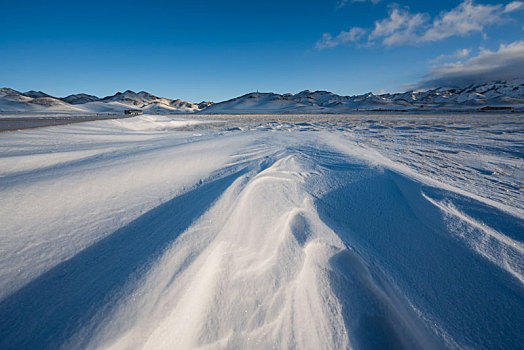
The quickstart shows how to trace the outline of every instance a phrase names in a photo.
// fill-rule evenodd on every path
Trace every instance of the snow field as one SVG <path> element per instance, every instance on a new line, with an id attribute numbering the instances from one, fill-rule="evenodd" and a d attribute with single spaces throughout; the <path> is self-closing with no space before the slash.
<path id="1" fill-rule="evenodd" d="M 514 192 L 506 192 L 508 184 L 522 183 L 520 172 L 500 178 L 496 184 L 486 172 L 496 155 L 499 163 L 519 162 L 517 124 L 490 121 L 476 133 L 488 136 L 495 130 L 504 131 L 496 148 L 487 148 L 480 137 L 475 148 L 469 131 L 461 131 L 455 120 L 429 120 L 412 118 L 397 120 L 234 120 L 221 124 L 168 119 L 164 117 L 143 116 L 124 120 L 96 122 L 1 134 L 0 187 L 1 250 L 0 341 L 1 348 L 65 348 L 152 349 L 293 348 L 308 349 L 331 348 L 519 348 L 524 342 L 519 321 L 524 315 L 522 199 Z M 401 149 L 428 153 L 451 132 L 457 141 L 446 145 L 446 153 L 423 158 Z M 438 155 L 444 164 L 461 163 L 462 171 L 450 166 L 436 173 L 434 160 Z M 469 154 L 482 155 L 472 162 L 456 154 L 467 146 Z M 517 201 L 502 201 L 504 193 Z"/>

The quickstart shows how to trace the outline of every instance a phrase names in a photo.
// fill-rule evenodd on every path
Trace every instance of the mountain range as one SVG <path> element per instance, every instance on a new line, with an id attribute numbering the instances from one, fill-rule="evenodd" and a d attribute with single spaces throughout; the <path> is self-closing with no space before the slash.
<path id="1" fill-rule="evenodd" d="M 145 113 L 162 114 L 185 113 L 192 113 L 200 111 L 212 104 L 211 102 L 203 102 L 195 104 L 177 99 L 176 100 L 158 97 L 144 91 L 136 93 L 130 90 L 123 92 L 118 92 L 114 95 L 101 98 L 92 95 L 84 94 L 76 94 L 61 98 L 52 96 L 40 91 L 35 91 L 21 92 L 8 88 L 0 88 L 0 112 L 44 112 L 99 113 L 122 113 L 127 109 L 142 109 Z"/>
<path id="2" fill-rule="evenodd" d="M 486 106 L 495 107 L 512 107 L 518 110 L 524 110 L 524 80 L 511 80 L 472 85 L 464 88 L 440 88 L 423 91 L 411 91 L 400 93 L 379 95 L 372 93 L 353 96 L 342 96 L 326 91 L 314 91 L 306 90 L 296 94 L 252 93 L 218 103 L 204 101 L 196 104 L 176 99 L 158 97 L 144 91 L 136 93 L 130 90 L 102 98 L 86 94 L 76 94 L 61 98 L 52 96 L 41 91 L 20 92 L 9 88 L 0 88 L 0 112 L 55 112 L 78 113 L 122 113 L 127 109 L 141 109 L 144 113 L 163 114 L 190 113 L 219 114 L 228 113 L 246 114 L 263 113 L 348 113 L 356 111 L 418 111 L 425 110 L 474 111 Z"/>

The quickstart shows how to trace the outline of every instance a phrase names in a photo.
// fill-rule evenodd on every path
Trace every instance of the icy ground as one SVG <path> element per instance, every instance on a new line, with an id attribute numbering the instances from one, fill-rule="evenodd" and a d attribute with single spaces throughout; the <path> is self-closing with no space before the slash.
<path id="1" fill-rule="evenodd" d="M 214 117 L 214 121 L 148 116 L 0 133 L 0 349 L 94 348 L 127 349 L 289 349 L 441 349 L 522 349 L 524 345 L 524 122 L 521 115 L 261 117 Z"/>

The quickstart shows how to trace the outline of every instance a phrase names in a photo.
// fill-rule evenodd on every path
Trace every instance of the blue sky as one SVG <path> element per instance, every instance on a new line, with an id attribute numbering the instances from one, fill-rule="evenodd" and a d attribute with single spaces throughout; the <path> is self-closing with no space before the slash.
<path id="1" fill-rule="evenodd" d="M 179 98 L 193 102 L 204 100 L 221 101 L 252 91 L 297 92 L 306 89 L 332 91 L 345 96 L 369 92 L 396 92 L 412 87 L 426 88 L 438 82 L 459 83 L 481 76 L 497 77 L 504 72 L 511 77 L 524 77 L 524 3 L 519 1 L 412 1 L 364 0 L 274 1 L 123 1 L 101 2 L 1 0 L 0 67 L 0 86 L 24 91 L 35 89 L 59 96 L 82 92 L 103 96 L 127 89 L 144 90 L 163 97 Z"/>

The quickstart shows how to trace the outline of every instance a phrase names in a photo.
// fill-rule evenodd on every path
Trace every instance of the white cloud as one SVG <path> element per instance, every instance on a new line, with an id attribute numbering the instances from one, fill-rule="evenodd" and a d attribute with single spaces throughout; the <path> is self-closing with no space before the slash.
<path id="1" fill-rule="evenodd" d="M 507 45 L 501 44 L 497 51 L 483 50 L 476 56 L 469 59 L 464 62 L 457 62 L 447 64 L 433 68 L 432 72 L 415 86 L 421 89 L 436 87 L 463 87 L 470 84 L 498 80 L 524 79 L 524 41 L 517 41 Z"/>
<path id="2" fill-rule="evenodd" d="M 328 33 L 323 34 L 322 38 L 316 43 L 316 49 L 322 49 L 331 48 L 345 44 L 355 42 L 361 39 L 367 32 L 363 29 L 358 27 L 354 27 L 347 31 L 343 31 L 335 37 L 333 37 Z"/>
<path id="3" fill-rule="evenodd" d="M 516 11 L 520 10 L 524 10 L 524 2 L 520 1 L 515 1 L 508 3 L 505 7 L 504 12 L 507 13 Z"/>
<path id="4" fill-rule="evenodd" d="M 463 58 L 467 57 L 471 54 L 471 50 L 469 49 L 460 49 L 462 50 L 457 50 L 455 53 L 455 57 L 458 58 Z"/>
<path id="5" fill-rule="evenodd" d="M 452 59 L 462 59 L 470 56 L 472 50 L 468 49 L 461 49 L 456 51 L 452 54 L 451 55 L 447 55 L 443 54 L 432 60 L 432 63 L 436 63 Z"/>
<path id="6" fill-rule="evenodd" d="M 524 9 L 524 1 L 512 1 L 505 5 L 501 4 L 489 5 L 476 4 L 473 0 L 465 0 L 455 8 L 449 11 L 444 11 L 432 19 L 427 13 L 411 13 L 408 8 L 402 8 L 395 6 L 390 8 L 388 17 L 374 22 L 374 28 L 369 31 L 368 40 L 371 44 L 378 41 L 387 46 L 410 45 L 426 42 L 440 41 L 453 36 L 465 36 L 478 31 L 486 38 L 485 27 L 505 21 L 509 13 Z M 321 49 L 334 47 L 346 43 L 346 41 L 335 40 L 327 32 L 317 44 L 317 48 Z M 345 33 L 351 32 L 353 27 L 347 32 L 341 32 L 336 38 Z M 343 0 L 338 4 L 346 4 L 349 0 Z M 358 27 L 359 32 L 364 30 Z M 367 1 L 365 0 L 351 0 L 355 1 Z"/>
<path id="7" fill-rule="evenodd" d="M 338 9 L 342 8 L 346 6 L 348 2 L 348 0 L 340 0 L 337 5 L 336 8 Z"/>
<path id="8" fill-rule="evenodd" d="M 376 21 L 374 30 L 370 34 L 368 38 L 371 41 L 379 38 L 383 38 L 383 43 L 388 46 L 406 43 L 417 39 L 417 29 L 427 21 L 427 14 L 411 14 L 408 10 L 396 8 L 393 8 L 389 13 L 389 17 L 380 21 Z"/>
<path id="9" fill-rule="evenodd" d="M 464 36 L 472 32 L 482 32 L 486 26 L 499 22 L 504 11 L 503 5 L 477 5 L 471 0 L 466 0 L 457 7 L 448 12 L 444 12 L 434 20 L 431 26 L 418 40 L 422 42 L 437 41 L 454 36 Z"/>
<path id="10" fill-rule="evenodd" d="M 345 7 L 348 3 L 349 2 L 355 3 L 356 2 L 365 2 L 369 1 L 374 4 L 376 4 L 380 2 L 382 0 L 340 0 L 337 5 L 336 8 L 340 8 Z"/>

